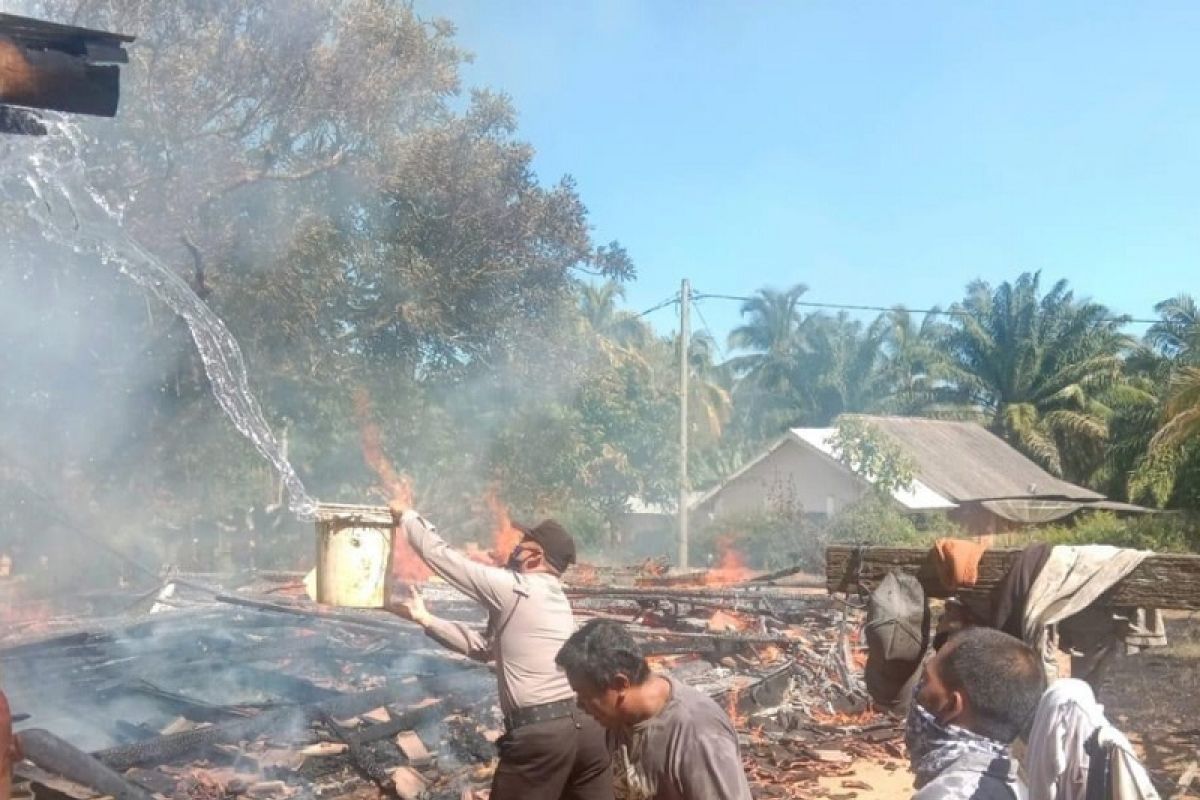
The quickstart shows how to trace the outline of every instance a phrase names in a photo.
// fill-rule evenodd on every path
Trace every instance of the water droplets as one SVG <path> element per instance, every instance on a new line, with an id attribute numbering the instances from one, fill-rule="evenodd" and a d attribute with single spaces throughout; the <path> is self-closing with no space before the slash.
<path id="1" fill-rule="evenodd" d="M 124 207 L 108 201 L 89 183 L 81 154 L 84 139 L 77 126 L 59 121 L 49 121 L 50 134 L 0 151 L 0 175 L 13 173 L 12 166 L 23 166 L 26 206 L 47 237 L 78 253 L 93 255 L 104 265 L 111 266 L 165 303 L 186 322 L 209 379 L 213 395 L 233 424 L 278 471 L 287 489 L 291 511 L 304 519 L 315 514 L 316 501 L 308 494 L 268 424 L 249 384 L 248 374 L 240 347 L 225 325 L 178 274 L 135 241 L 120 225 Z M 4 163 L 15 159 L 16 165 Z"/>

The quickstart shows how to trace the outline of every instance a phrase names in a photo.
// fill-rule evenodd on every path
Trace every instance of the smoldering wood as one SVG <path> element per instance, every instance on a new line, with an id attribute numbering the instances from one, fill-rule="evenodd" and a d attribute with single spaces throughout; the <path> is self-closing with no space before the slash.
<path id="1" fill-rule="evenodd" d="M 89 787 L 120 800 L 152 800 L 152 795 L 139 787 L 133 785 L 111 768 L 57 736 L 43 729 L 29 729 L 16 734 L 25 757 L 41 768 L 75 783 Z"/>
<path id="2" fill-rule="evenodd" d="M 51 728 L 62 709 L 78 710 L 80 744 L 91 736 L 98 754 L 122 768 L 138 762 L 126 778 L 147 788 L 219 787 L 228 793 L 247 765 L 267 764 L 264 777 L 315 790 L 315 796 L 340 796 L 370 785 L 385 786 L 405 757 L 392 740 L 404 729 L 439 730 L 450 752 L 499 723 L 494 710 L 494 679 L 487 667 L 439 651 L 411 625 L 376 612 L 319 609 L 299 597 L 271 596 L 260 578 L 233 595 L 226 581 L 187 576 L 211 587 L 202 592 L 176 592 L 184 608 L 147 617 L 126 616 L 119 626 L 108 618 L 92 619 L 93 631 L 70 631 L 0 652 L 1 665 L 26 686 L 22 702 Z M 860 713 L 840 663 L 851 655 L 834 639 L 848 611 L 826 595 L 777 590 L 747 592 L 745 586 L 669 587 L 612 588 L 591 586 L 596 592 L 572 598 L 579 611 L 620 607 L 623 621 L 654 607 L 654 623 L 631 627 L 648 652 L 684 656 L 666 661 L 673 673 L 740 714 L 753 714 L 746 729 L 792 730 L 810 722 L 825 732 L 806 739 L 822 742 L 831 728 L 821 715 Z M 429 586 L 432 603 L 449 617 L 470 621 L 477 610 L 446 587 Z M 60 699 L 52 713 L 33 702 L 43 672 L 54 673 Z M 711 607 L 737 610 L 746 631 L 708 630 Z M 279 760 L 335 736 L 347 747 L 332 754 L 306 753 L 299 768 Z M 472 766 L 447 759 L 425 770 L 465 779 Z M 103 711 L 124 698 L 136 699 L 124 719 Z M 369 694 L 350 708 L 329 704 L 351 702 L 385 680 L 385 694 Z M 800 616 L 799 624 L 776 626 L 779 611 Z M 314 696 L 313 687 L 343 693 L 326 699 Z M 385 705 L 391 718 L 367 713 Z M 218 595 L 235 602 L 213 602 Z"/>
<path id="3" fill-rule="evenodd" d="M 28 761 L 18 762 L 14 767 L 13 772 L 15 777 L 47 788 L 61 795 L 74 800 L 89 800 L 104 797 L 102 793 L 93 788 L 82 785 L 47 771 Z"/>
<path id="4" fill-rule="evenodd" d="M 426 720 L 444 715 L 453 704 L 450 698 L 442 698 L 436 702 L 415 710 L 400 715 L 387 722 L 373 725 L 363 730 L 347 734 L 343 740 L 350 746 L 362 746 L 394 736 L 405 730 L 410 730 Z"/>
<path id="5" fill-rule="evenodd" d="M 808 567 L 795 565 L 750 578 L 745 583 L 750 585 L 757 584 L 769 584 L 784 579 L 799 575 L 802 577 L 789 582 L 788 586 L 803 588 L 823 588 L 823 583 L 819 578 L 805 574 Z"/>
<path id="6" fill-rule="evenodd" d="M 366 778 L 377 785 L 381 790 L 390 795 L 395 795 L 394 787 L 388 770 L 381 764 L 370 749 L 363 744 L 355 741 L 349 736 L 348 732 L 343 730 L 330 715 L 322 715 L 321 720 L 328 731 L 339 741 L 347 745 L 347 754 L 357 770 Z"/>
<path id="7" fill-rule="evenodd" d="M 222 603 L 258 610 L 336 622 L 342 624 L 375 630 L 386 630 L 395 631 L 405 626 L 399 620 L 393 621 L 386 619 L 374 619 L 364 615 L 333 611 L 325 609 L 309 609 L 285 605 L 264 600 L 259 600 L 229 595 L 217 595 L 214 599 Z"/>
<path id="8" fill-rule="evenodd" d="M 938 578 L 928 548 L 908 547 L 857 547 L 840 545 L 826 547 L 826 589 L 830 592 L 853 592 L 873 589 L 890 571 L 897 570 L 916 576 L 929 597 L 948 597 L 951 593 Z M 1200 611 L 1200 555 L 1155 554 L 1147 558 L 1128 576 L 1119 582 L 1098 601 L 1102 604 L 1115 607 L 1141 607 Z M 994 588 L 1001 582 L 1020 551 L 1011 549 L 986 550 L 979 564 L 979 580 L 975 586 L 956 593 L 984 603 Z"/>
<path id="9" fill-rule="evenodd" d="M 265 712 L 249 719 L 234 721 L 160 737 L 100 751 L 94 754 L 96 758 L 113 769 L 123 770 L 148 764 L 161 763 L 182 757 L 207 747 L 249 739 L 274 730 L 283 730 L 306 725 L 325 716 L 348 718 L 401 699 L 403 692 L 401 687 L 384 687 L 370 691 L 341 696 L 308 706 L 294 707 Z"/>
<path id="10" fill-rule="evenodd" d="M 595 597 L 633 599 L 688 600 L 751 600 L 764 599 L 811 600 L 816 596 L 799 588 L 740 586 L 649 587 L 636 587 L 566 586 L 563 591 L 570 597 Z"/>
<path id="11" fill-rule="evenodd" d="M 789 661 L 746 686 L 728 689 L 715 695 L 713 699 L 726 708 L 732 707 L 739 713 L 745 713 L 754 708 L 767 708 L 778 705 L 786 694 L 792 680 L 794 667 L 793 662 Z"/>

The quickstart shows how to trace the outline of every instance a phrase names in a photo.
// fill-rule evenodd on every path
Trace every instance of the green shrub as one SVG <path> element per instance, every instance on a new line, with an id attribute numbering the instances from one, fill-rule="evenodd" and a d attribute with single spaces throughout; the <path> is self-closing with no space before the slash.
<path id="1" fill-rule="evenodd" d="M 834 543 L 876 545 L 929 545 L 935 538 L 962 536 L 961 529 L 941 514 L 912 516 L 901 512 L 891 500 L 871 492 L 828 520 L 796 512 L 763 512 L 721 516 L 693 536 L 695 552 L 703 557 L 711 556 L 713 563 L 719 559 L 722 541 L 733 541 L 749 566 L 769 571 L 799 565 L 807 571 L 821 573 L 824 569 L 824 552 L 827 545 Z"/>
<path id="2" fill-rule="evenodd" d="M 740 553 L 747 565 L 760 569 L 773 570 L 801 563 L 807 564 L 806 558 L 815 532 L 812 525 L 800 514 L 765 511 L 722 515 L 694 533 L 692 541 L 697 563 L 707 566 L 719 563 L 723 549 L 731 545 Z"/>
<path id="3" fill-rule="evenodd" d="M 1069 522 L 1032 529 L 1018 536 L 1020 542 L 1033 541 L 1070 545 L 1102 544 L 1163 552 L 1187 553 L 1200 552 L 1200 514 L 1166 513 L 1120 519 L 1108 512 L 1085 512 Z"/>

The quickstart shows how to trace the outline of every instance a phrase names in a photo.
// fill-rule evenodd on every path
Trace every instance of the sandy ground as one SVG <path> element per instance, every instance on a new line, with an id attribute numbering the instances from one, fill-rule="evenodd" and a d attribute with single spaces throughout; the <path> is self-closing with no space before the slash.
<path id="1" fill-rule="evenodd" d="M 890 760 L 883 762 L 860 761 L 854 764 L 850 775 L 817 779 L 823 794 L 829 800 L 890 800 L 912 796 L 912 777 L 905 764 L 898 761 Z"/>
<path id="2" fill-rule="evenodd" d="M 1142 758 L 1163 798 L 1200 800 L 1200 775 L 1181 791 L 1179 781 L 1193 764 L 1200 772 L 1200 613 L 1167 614 L 1168 647 L 1129 656 L 1120 655 L 1108 666 L 1098 696 L 1106 708 L 1106 714 L 1142 751 Z"/>

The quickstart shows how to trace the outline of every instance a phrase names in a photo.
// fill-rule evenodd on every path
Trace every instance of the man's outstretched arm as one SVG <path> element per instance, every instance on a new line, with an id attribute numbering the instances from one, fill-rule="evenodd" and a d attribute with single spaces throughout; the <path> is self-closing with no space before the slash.
<path id="1" fill-rule="evenodd" d="M 476 629 L 461 623 L 440 618 L 429 612 L 419 591 L 413 586 L 410 598 L 404 601 L 396 599 L 389 602 L 388 609 L 399 616 L 406 618 L 420 625 L 428 636 L 449 649 L 462 654 L 474 660 L 486 663 L 493 659 L 491 640 Z"/>
<path id="2" fill-rule="evenodd" d="M 484 565 L 473 561 L 444 541 L 437 533 L 435 528 L 414 511 L 408 510 L 399 515 L 398 524 L 408 543 L 422 560 L 438 575 L 460 591 L 491 610 L 499 610 L 512 595 L 516 582 L 514 575 L 509 570 Z"/>

